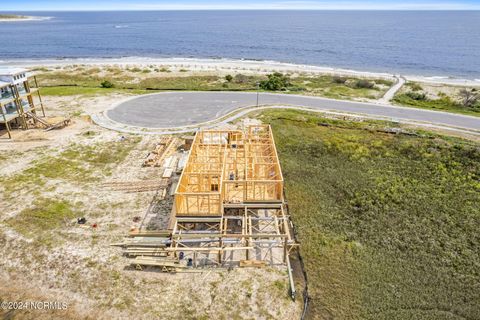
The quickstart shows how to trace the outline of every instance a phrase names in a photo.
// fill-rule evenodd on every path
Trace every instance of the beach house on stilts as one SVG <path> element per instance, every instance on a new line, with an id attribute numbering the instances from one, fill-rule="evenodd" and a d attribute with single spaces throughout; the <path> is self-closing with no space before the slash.
<path id="1" fill-rule="evenodd" d="M 17 128 L 28 129 L 32 122 L 35 124 L 38 122 L 42 123 L 45 121 L 39 117 L 37 112 L 41 112 L 42 116 L 45 117 L 45 112 L 38 86 L 37 81 L 35 76 L 29 74 L 27 70 L 19 68 L 0 68 L 0 125 L 5 128 L 9 138 L 11 138 L 11 132 L 12 128 Z"/>

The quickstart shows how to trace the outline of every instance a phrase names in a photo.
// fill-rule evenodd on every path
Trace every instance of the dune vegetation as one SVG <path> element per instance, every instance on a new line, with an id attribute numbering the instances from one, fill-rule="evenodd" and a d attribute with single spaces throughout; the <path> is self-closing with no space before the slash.
<path id="1" fill-rule="evenodd" d="M 327 75 L 319 76 L 303 74 L 297 75 L 292 75 L 273 73 L 267 75 L 234 73 L 226 75 L 197 72 L 181 69 L 172 70 L 166 67 L 153 66 L 143 67 L 97 67 L 71 66 L 66 69 L 59 69 L 37 68 L 36 72 L 39 83 L 42 88 L 42 94 L 47 96 L 88 95 L 117 92 L 137 94 L 159 91 L 254 91 L 277 92 L 320 96 L 341 99 L 378 99 L 388 90 L 393 82 L 380 79 L 362 79 L 351 77 L 340 77 Z"/>
<path id="2" fill-rule="evenodd" d="M 393 99 L 393 103 L 413 107 L 458 113 L 476 116 L 480 116 L 480 92 L 478 88 L 466 88 L 457 86 L 435 86 L 413 82 L 408 82 L 395 96 Z"/>

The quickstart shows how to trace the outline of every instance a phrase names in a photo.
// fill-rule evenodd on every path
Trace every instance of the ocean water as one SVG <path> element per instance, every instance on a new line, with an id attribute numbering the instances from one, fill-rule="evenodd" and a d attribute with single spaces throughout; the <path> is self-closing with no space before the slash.
<path id="1" fill-rule="evenodd" d="M 24 14 L 54 17 L 50 20 L 0 23 L 2 42 L 0 49 L 0 60 L 58 58 L 173 57 L 223 58 L 265 60 L 336 67 L 361 71 L 384 72 L 416 75 L 480 79 L 480 11 L 317 11 L 170 11 L 130 12 L 121 11 L 117 12 L 24 12 Z"/>

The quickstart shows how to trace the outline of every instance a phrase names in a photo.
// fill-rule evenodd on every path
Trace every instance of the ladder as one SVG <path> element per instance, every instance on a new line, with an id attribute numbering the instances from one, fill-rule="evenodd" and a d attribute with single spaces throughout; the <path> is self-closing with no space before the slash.
<path id="1" fill-rule="evenodd" d="M 30 112 L 25 112 L 25 115 L 37 121 L 46 127 L 45 131 L 49 131 L 55 129 L 64 127 L 68 125 L 70 125 L 69 124 L 71 120 L 69 119 L 64 119 L 61 121 L 60 121 L 57 123 L 52 124 L 39 117 L 34 113 Z"/>
<path id="2" fill-rule="evenodd" d="M 39 117 L 35 114 L 31 112 L 25 112 L 26 115 L 34 120 L 39 122 L 44 125 L 47 129 L 51 127 L 52 127 L 52 125 L 43 119 Z"/>

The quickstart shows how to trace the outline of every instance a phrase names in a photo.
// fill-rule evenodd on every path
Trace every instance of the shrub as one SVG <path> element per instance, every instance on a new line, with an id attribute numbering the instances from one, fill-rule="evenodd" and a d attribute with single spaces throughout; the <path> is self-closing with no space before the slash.
<path id="1" fill-rule="evenodd" d="M 425 101 L 427 100 L 426 95 L 425 93 L 421 92 L 422 93 L 418 92 L 410 91 L 406 93 L 406 97 L 407 96 L 412 99 L 418 101 Z"/>
<path id="2" fill-rule="evenodd" d="M 295 86 L 290 86 L 288 89 L 291 91 L 305 91 L 306 89 L 307 88 L 297 85 Z"/>
<path id="3" fill-rule="evenodd" d="M 249 82 L 249 77 L 245 75 L 241 74 L 236 74 L 234 78 L 234 82 L 238 84 L 244 84 Z"/>
<path id="4" fill-rule="evenodd" d="M 275 73 L 267 75 L 268 79 L 260 82 L 260 87 L 265 90 L 276 91 L 281 90 L 285 90 L 291 85 L 290 80 L 288 76 L 277 72 L 275 72 Z"/>
<path id="5" fill-rule="evenodd" d="M 355 87 L 357 88 L 372 89 L 374 87 L 374 83 L 373 83 L 369 81 L 364 79 L 360 79 L 355 82 Z"/>
<path id="6" fill-rule="evenodd" d="M 338 84 L 345 84 L 347 80 L 347 78 L 338 76 L 334 76 L 332 79 L 332 82 Z"/>
<path id="7" fill-rule="evenodd" d="M 424 89 L 417 83 L 409 83 L 408 85 L 411 89 L 413 91 L 420 91 Z"/>
<path id="8" fill-rule="evenodd" d="M 229 74 L 225 76 L 225 80 L 229 82 L 231 82 L 233 79 L 233 77 Z"/>
<path id="9" fill-rule="evenodd" d="M 480 93 L 474 88 L 472 89 L 462 89 L 459 91 L 459 95 L 461 100 L 461 103 L 463 106 L 468 108 L 473 107 L 479 102 L 480 98 Z"/>
<path id="10" fill-rule="evenodd" d="M 107 80 L 105 80 L 101 83 L 101 87 L 104 88 L 113 88 L 114 86 L 115 85 L 111 82 Z"/>

